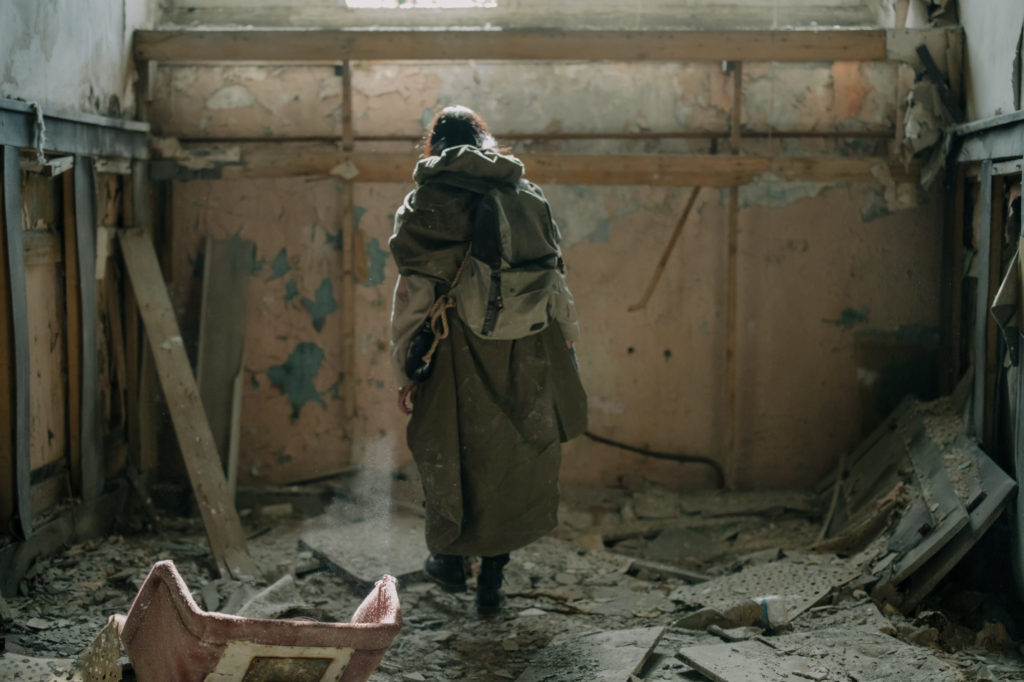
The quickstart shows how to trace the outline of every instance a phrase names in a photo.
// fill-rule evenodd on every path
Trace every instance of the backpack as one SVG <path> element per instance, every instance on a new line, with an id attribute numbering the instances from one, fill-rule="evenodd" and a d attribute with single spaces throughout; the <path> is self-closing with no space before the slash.
<path id="1" fill-rule="evenodd" d="M 505 340 L 518 339 L 543 331 L 552 320 L 554 306 L 564 287 L 564 266 L 558 244 L 559 236 L 548 205 L 538 189 L 524 180 L 517 185 L 502 184 L 494 187 L 483 196 L 472 213 L 473 229 L 472 243 L 457 284 L 449 291 L 460 317 L 472 331 L 483 338 Z"/>

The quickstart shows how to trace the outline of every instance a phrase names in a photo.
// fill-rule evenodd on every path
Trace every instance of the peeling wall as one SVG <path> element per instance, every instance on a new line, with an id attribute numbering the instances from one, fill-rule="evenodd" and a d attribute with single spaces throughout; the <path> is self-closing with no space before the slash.
<path id="1" fill-rule="evenodd" d="M 203 254 L 208 234 L 220 240 L 236 236 L 253 241 L 247 325 L 247 343 L 244 361 L 243 416 L 240 438 L 239 479 L 241 483 L 311 479 L 343 470 L 350 462 L 341 388 L 344 377 L 342 322 L 338 302 L 341 297 L 341 257 L 335 181 L 291 179 L 250 182 L 205 182 L 175 183 L 173 204 L 174 228 L 170 294 L 179 318 L 187 347 L 194 359 L 202 288 Z"/>
<path id="2" fill-rule="evenodd" d="M 960 19 L 965 33 L 965 75 L 967 106 L 967 115 L 970 120 L 978 120 L 1019 110 L 1021 78 L 1019 62 L 1021 51 L 1020 41 L 1024 24 L 1024 3 L 1019 0 L 959 0 Z"/>
<path id="3" fill-rule="evenodd" d="M 38 102 L 47 107 L 118 116 L 131 113 L 134 106 L 130 49 L 133 30 L 151 25 L 156 15 L 157 0 L 51 0 L 45 3 L 34 0 L 6 0 L 0 4 L 0 96 Z"/>
<path id="4" fill-rule="evenodd" d="M 732 79 L 716 64 L 617 63 L 605 65 L 589 63 L 544 63 L 533 65 L 492 62 L 440 64 L 356 64 L 353 79 L 353 113 L 355 134 L 369 136 L 419 135 L 437 110 L 450 103 L 472 103 L 488 122 L 493 132 L 564 132 L 725 131 L 732 107 Z M 255 67 L 178 65 L 159 68 L 155 89 L 158 102 L 151 119 L 155 134 L 185 138 L 260 138 L 280 136 L 340 136 L 340 80 L 329 66 Z M 744 67 L 744 128 L 759 132 L 808 130 L 885 131 L 891 129 L 896 115 L 896 64 L 838 62 L 825 64 L 752 64 Z M 578 143 L 564 146 L 594 152 L 655 151 L 649 142 Z M 691 151 L 691 147 L 706 142 L 663 141 L 657 151 Z"/>
<path id="5" fill-rule="evenodd" d="M 939 239 L 936 197 L 921 197 L 921 206 L 895 212 L 883 186 L 765 181 L 741 189 L 739 389 L 741 487 L 809 486 L 834 467 L 838 454 L 862 438 L 862 402 L 855 339 L 863 330 L 938 326 Z M 658 450 L 719 456 L 724 368 L 727 191 L 704 189 L 652 301 L 643 313 L 626 312 L 640 298 L 689 192 L 689 188 L 550 186 L 544 188 L 563 233 L 569 280 L 578 302 L 583 334 L 580 357 L 595 433 Z M 174 193 L 174 299 L 186 331 L 198 312 L 201 269 L 197 265 L 205 234 L 240 235 L 257 243 L 249 319 L 248 381 L 243 398 L 242 481 L 291 481 L 349 462 L 343 408 L 340 259 L 337 223 L 339 199 L 330 180 L 176 182 Z M 357 64 L 354 81 L 356 135 L 418 135 L 437 108 L 456 100 L 482 111 L 495 131 L 723 130 L 730 115 L 730 78 L 712 65 L 475 64 Z M 160 134 L 191 138 L 338 135 L 340 93 L 331 67 L 173 67 L 160 67 L 153 111 Z M 353 461 L 387 470 L 410 461 L 388 361 L 389 317 L 396 271 L 387 247 L 395 210 L 412 186 L 363 183 L 354 188 L 357 226 L 356 387 L 363 446 Z M 745 72 L 744 125 L 750 129 L 889 131 L 895 119 L 896 73 L 892 64 L 751 65 Z M 679 487 L 709 487 L 714 481 L 707 470 L 650 460 L 578 440 L 566 448 L 562 479 L 567 483 L 601 485 L 633 472 Z M 519 143 L 516 149 L 633 153 L 709 151 L 705 140 Z M 819 155 L 886 154 L 886 141 L 744 141 L 744 152 Z M 312 376 L 292 386 L 289 378 Z M 385 148 L 369 141 L 359 148 Z"/>

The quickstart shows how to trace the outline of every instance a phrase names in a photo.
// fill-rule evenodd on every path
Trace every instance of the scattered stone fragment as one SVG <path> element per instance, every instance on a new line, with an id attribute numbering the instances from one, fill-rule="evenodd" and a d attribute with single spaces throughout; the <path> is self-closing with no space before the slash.
<path id="1" fill-rule="evenodd" d="M 426 679 L 422 673 L 418 672 L 413 672 L 409 673 L 404 673 L 401 678 L 406 682 L 425 682 Z"/>

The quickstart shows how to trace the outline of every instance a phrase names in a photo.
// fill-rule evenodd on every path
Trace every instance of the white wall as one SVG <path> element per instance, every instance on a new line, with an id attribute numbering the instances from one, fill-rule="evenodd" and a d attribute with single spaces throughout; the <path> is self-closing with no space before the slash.
<path id="1" fill-rule="evenodd" d="M 967 115 L 970 120 L 983 119 L 1017 110 L 1014 99 L 1014 64 L 1018 54 L 1018 45 L 1024 25 L 1024 0 L 959 0 L 960 17 L 965 33 L 965 81 L 967 97 Z"/>
<path id="2" fill-rule="evenodd" d="M 1 0 L 0 5 L 0 96 L 38 102 L 43 106 L 92 113 L 116 115 L 133 110 L 131 40 L 134 29 L 152 25 L 155 17 L 157 0 Z"/>

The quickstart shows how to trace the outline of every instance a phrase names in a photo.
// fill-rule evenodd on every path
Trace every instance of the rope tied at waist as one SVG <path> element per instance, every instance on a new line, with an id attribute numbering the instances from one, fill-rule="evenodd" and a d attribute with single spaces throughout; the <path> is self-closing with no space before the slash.
<path id="1" fill-rule="evenodd" d="M 428 317 L 434 337 L 429 349 L 423 357 L 423 364 L 429 365 L 441 341 L 449 336 L 450 328 L 447 316 L 447 310 L 456 306 L 455 299 L 450 295 L 457 285 L 469 261 L 471 254 L 471 248 L 466 254 L 449 288 L 447 293 L 438 298 L 431 307 L 428 313 Z"/>

